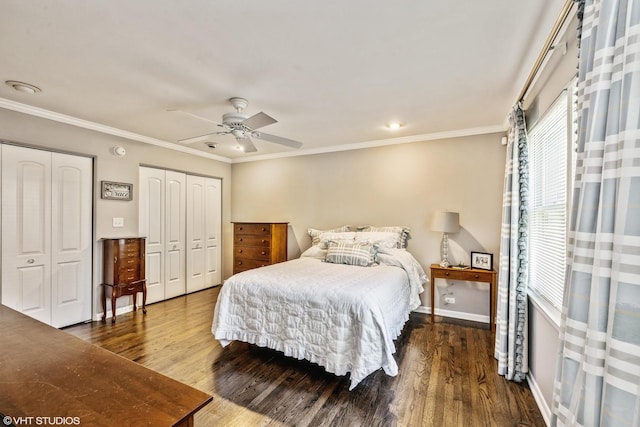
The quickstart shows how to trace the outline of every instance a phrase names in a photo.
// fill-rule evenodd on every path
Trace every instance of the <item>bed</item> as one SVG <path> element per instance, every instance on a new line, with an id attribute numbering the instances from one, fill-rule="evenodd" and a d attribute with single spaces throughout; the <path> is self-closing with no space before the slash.
<path id="1" fill-rule="evenodd" d="M 314 235 L 311 228 L 312 245 L 300 258 L 239 273 L 229 278 L 224 284 L 219 294 L 214 313 L 212 332 L 223 347 L 235 340 L 249 343 L 283 352 L 287 356 L 310 361 L 324 367 L 326 371 L 342 376 L 350 373 L 350 390 L 370 374 L 381 368 L 390 376 L 397 375 L 398 367 L 393 355 L 395 351 L 394 340 L 399 336 L 411 312 L 421 304 L 419 296 L 427 279 L 422 267 L 406 249 L 406 238 L 397 232 L 379 231 L 346 231 L 342 228 L 337 231 L 331 230 Z"/>

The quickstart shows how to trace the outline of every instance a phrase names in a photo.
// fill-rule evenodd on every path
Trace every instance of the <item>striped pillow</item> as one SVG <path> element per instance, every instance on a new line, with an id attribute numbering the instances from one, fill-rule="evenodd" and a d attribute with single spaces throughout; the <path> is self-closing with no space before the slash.
<path id="1" fill-rule="evenodd" d="M 351 225 L 346 225 L 341 227 L 333 229 L 327 230 L 322 230 L 311 228 L 308 229 L 308 233 L 312 241 L 312 245 L 316 245 L 320 243 L 322 239 L 322 233 L 334 233 L 347 232 L 351 231 Z"/>
<path id="2" fill-rule="evenodd" d="M 375 263 L 376 247 L 367 242 L 363 243 L 349 243 L 329 241 L 325 262 L 359 266 L 370 266 Z"/>
<path id="3" fill-rule="evenodd" d="M 411 238 L 410 233 L 410 228 L 402 226 L 361 226 L 356 229 L 361 232 L 392 232 L 397 233 L 399 237 L 398 248 L 407 248 L 407 240 Z"/>

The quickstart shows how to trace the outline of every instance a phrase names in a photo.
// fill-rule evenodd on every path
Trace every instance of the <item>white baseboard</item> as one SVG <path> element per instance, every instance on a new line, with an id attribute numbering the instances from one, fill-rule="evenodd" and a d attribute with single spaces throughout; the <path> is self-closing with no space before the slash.
<path id="1" fill-rule="evenodd" d="M 543 417 L 545 422 L 547 426 L 550 426 L 551 418 L 551 410 L 547 404 L 543 396 L 541 391 L 536 382 L 534 377 L 529 372 L 526 377 L 528 383 L 533 396 Z"/>
<path id="2" fill-rule="evenodd" d="M 440 309 L 436 308 L 435 315 L 446 317 L 454 318 L 463 320 L 467 320 L 482 323 L 489 323 L 489 316 L 463 312 L 455 311 Z M 427 314 L 431 314 L 431 310 L 430 307 L 424 306 L 420 306 L 413 311 Z"/>
<path id="3" fill-rule="evenodd" d="M 116 307 L 116 314 L 118 315 L 131 312 L 133 311 L 133 304 L 128 304 L 128 305 L 120 307 Z M 103 313 L 99 312 L 94 316 L 93 321 L 101 321 Z M 107 311 L 106 319 L 108 320 L 111 319 L 112 315 L 111 313 L 110 304 L 108 304 Z M 142 306 L 140 303 L 137 308 L 138 308 L 138 312 L 142 310 Z"/>

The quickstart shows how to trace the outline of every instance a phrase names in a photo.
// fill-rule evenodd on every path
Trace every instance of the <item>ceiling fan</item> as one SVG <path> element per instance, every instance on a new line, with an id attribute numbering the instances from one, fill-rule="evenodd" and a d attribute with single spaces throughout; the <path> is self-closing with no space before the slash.
<path id="1" fill-rule="evenodd" d="M 224 114 L 222 118 L 222 123 L 217 122 L 195 114 L 178 110 L 168 110 L 173 112 L 177 112 L 209 122 L 224 128 L 224 131 L 214 132 L 177 141 L 182 144 L 190 144 L 209 140 L 213 135 L 233 135 L 236 139 L 240 148 L 245 152 L 256 152 L 257 150 L 251 138 L 259 139 L 275 143 L 294 148 L 299 148 L 303 145 L 301 142 L 265 133 L 257 130 L 258 129 L 277 122 L 278 121 L 263 112 L 260 112 L 250 117 L 242 113 L 249 103 L 246 99 L 238 97 L 229 98 L 229 101 L 236 111 Z"/>

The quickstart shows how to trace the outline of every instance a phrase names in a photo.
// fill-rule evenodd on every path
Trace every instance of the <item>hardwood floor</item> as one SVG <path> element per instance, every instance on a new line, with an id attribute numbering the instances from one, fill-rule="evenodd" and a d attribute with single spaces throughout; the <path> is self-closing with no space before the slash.
<path id="1" fill-rule="evenodd" d="M 544 420 L 527 385 L 512 383 L 497 375 L 496 361 L 493 357 L 493 335 L 488 329 L 437 319 L 434 325 L 427 314 L 413 313 L 396 343 L 399 372 L 396 377 L 389 377 L 381 370 L 371 375 L 350 392 L 348 377 L 338 377 L 313 364 L 286 357 L 277 352 L 238 342 L 223 349 L 210 333 L 214 306 L 220 288 L 214 288 L 148 306 L 148 314 L 144 317 L 141 311 L 118 315 L 116 324 L 97 322 L 73 326 L 63 330 L 69 333 L 213 395 L 213 401 L 195 415 L 196 426 L 530 426 L 545 426 Z"/>

